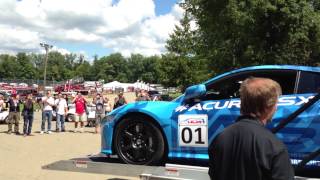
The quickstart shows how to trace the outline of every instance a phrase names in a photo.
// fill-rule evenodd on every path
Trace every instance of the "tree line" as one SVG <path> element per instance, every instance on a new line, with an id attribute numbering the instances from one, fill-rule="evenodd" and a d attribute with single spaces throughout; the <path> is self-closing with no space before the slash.
<path id="1" fill-rule="evenodd" d="M 83 56 L 79 56 L 75 54 L 68 54 L 64 55 L 56 51 L 52 51 L 48 53 L 47 75 L 47 80 L 54 81 L 65 81 L 77 77 L 81 77 L 85 80 L 90 81 L 104 80 L 106 82 L 116 81 L 125 82 L 135 82 L 138 80 L 155 84 L 162 84 L 167 87 L 179 87 L 183 84 L 195 82 L 194 79 L 189 78 L 186 74 L 192 70 L 193 64 L 187 64 L 181 59 L 177 59 L 173 54 L 166 54 L 159 56 L 154 56 L 146 57 L 140 54 L 133 54 L 129 57 L 123 57 L 120 53 L 116 53 L 101 57 L 95 56 L 93 61 L 86 60 Z M 15 79 L 26 80 L 30 79 L 37 80 L 43 80 L 45 54 L 39 54 L 17 53 L 17 55 L 1 54 L 0 57 L 0 79 Z"/>
<path id="2" fill-rule="evenodd" d="M 108 82 L 115 80 L 122 82 L 133 82 L 140 80 L 150 83 L 158 83 L 168 87 L 179 87 L 183 90 L 190 85 L 198 83 L 223 72 L 242 67 L 255 65 L 272 64 L 285 64 L 319 66 L 320 50 L 320 1 L 308 0 L 292 0 L 288 1 L 272 0 L 249 0 L 245 1 L 231 0 L 186 0 L 179 4 L 185 11 L 184 15 L 179 24 L 175 26 L 174 32 L 170 36 L 166 44 L 167 53 L 157 56 L 146 57 L 139 54 L 132 54 L 129 58 L 117 53 L 102 57 L 95 56 L 91 63 L 83 57 L 72 54 L 63 55 L 58 52 L 50 52 L 48 58 L 47 79 L 58 81 L 66 80 L 75 77 L 82 77 L 86 80 L 104 80 Z M 0 55 L 0 78 L 13 79 L 43 79 L 43 69 L 44 55 L 19 53 L 14 56 L 6 54 Z"/>

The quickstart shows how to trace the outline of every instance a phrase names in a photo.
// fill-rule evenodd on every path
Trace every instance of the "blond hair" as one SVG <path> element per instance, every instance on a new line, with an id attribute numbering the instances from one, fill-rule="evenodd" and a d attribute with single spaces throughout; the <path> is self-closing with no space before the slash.
<path id="1" fill-rule="evenodd" d="M 260 78 L 250 77 L 245 80 L 241 85 L 240 90 L 240 95 L 241 105 L 240 110 L 242 115 L 249 115 L 254 117 L 259 118 L 270 108 L 276 105 L 277 102 L 279 97 L 282 93 L 281 87 L 280 86 L 276 81 L 266 78 Z"/>

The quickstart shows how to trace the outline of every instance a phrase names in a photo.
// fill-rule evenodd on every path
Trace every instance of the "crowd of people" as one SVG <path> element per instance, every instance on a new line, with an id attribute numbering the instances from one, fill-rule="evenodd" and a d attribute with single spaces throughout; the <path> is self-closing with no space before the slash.
<path id="1" fill-rule="evenodd" d="M 23 136 L 31 136 L 35 107 L 37 104 L 42 112 L 40 135 L 45 133 L 52 134 L 52 122 L 54 112 L 56 117 L 56 127 L 55 132 L 66 132 L 65 121 L 69 105 L 71 103 L 75 105 L 74 132 L 83 132 L 86 121 L 87 123 L 88 110 L 87 106 L 89 103 L 87 99 L 79 93 L 74 97 L 70 98 L 65 94 L 58 93 L 53 96 L 49 90 L 44 97 L 35 100 L 32 94 L 29 94 L 22 100 L 18 94 L 12 94 L 8 101 L 4 101 L 4 96 L 0 95 L 0 112 L 4 109 L 5 103 L 9 110 L 8 121 L 8 134 L 14 133 L 20 135 L 19 127 L 20 117 L 22 116 L 24 122 L 23 125 Z M 114 109 L 128 103 L 122 92 L 121 92 L 115 97 L 113 106 L 108 98 L 103 96 L 101 93 L 97 93 L 93 98 L 92 103 L 95 107 L 95 117 L 94 121 L 95 129 L 95 133 L 100 133 L 100 128 L 101 120 L 110 112 Z M 136 96 L 136 101 L 148 101 L 153 100 L 145 90 L 139 90 Z M 13 125 L 15 129 L 12 129 Z"/>
<path id="2" fill-rule="evenodd" d="M 0 111 L 2 111 L 6 105 L 9 111 L 8 120 L 8 129 L 7 133 L 10 134 L 14 133 L 20 135 L 19 127 L 20 117 L 22 117 L 24 122 L 22 134 L 25 136 L 32 136 L 32 128 L 34 117 L 35 105 L 39 105 L 41 109 L 42 113 L 41 125 L 40 134 L 45 134 L 43 133 L 52 134 L 52 124 L 53 114 L 55 114 L 56 120 L 56 127 L 55 132 L 66 132 L 65 122 L 66 116 L 68 112 L 69 108 L 68 104 L 73 103 L 75 107 L 74 129 L 70 131 L 77 132 L 84 132 L 84 126 L 87 121 L 88 111 L 88 104 L 92 103 L 95 107 L 95 117 L 94 121 L 95 129 L 94 133 L 100 133 L 100 127 L 101 121 L 105 116 L 107 114 L 113 110 L 111 109 L 127 104 L 127 101 L 123 94 L 124 93 L 119 93 L 114 100 L 114 104 L 113 108 L 109 99 L 98 92 L 93 98 L 92 102 L 89 102 L 81 93 L 77 93 L 76 97 L 69 98 L 68 95 L 64 95 L 60 93 L 53 96 L 49 90 L 45 96 L 40 99 L 36 100 L 34 99 L 32 94 L 29 94 L 22 100 L 18 94 L 12 94 L 6 102 L 1 94 L 0 97 Z"/>

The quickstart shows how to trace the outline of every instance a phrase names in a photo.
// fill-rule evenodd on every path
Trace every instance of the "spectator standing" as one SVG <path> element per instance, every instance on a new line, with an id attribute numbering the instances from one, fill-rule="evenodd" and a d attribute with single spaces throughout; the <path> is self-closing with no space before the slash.
<path id="1" fill-rule="evenodd" d="M 65 124 L 64 126 L 65 121 L 65 117 L 68 110 L 67 102 L 66 100 L 60 92 L 58 95 L 58 99 L 55 100 L 56 110 L 56 132 L 61 132 L 59 131 L 65 132 Z"/>
<path id="2" fill-rule="evenodd" d="M 112 111 L 112 106 L 110 100 L 107 98 L 105 98 L 106 102 L 105 105 L 106 105 L 105 109 L 105 113 L 106 115 Z"/>
<path id="3" fill-rule="evenodd" d="M 138 95 L 138 98 L 137 96 L 136 101 L 150 101 L 151 100 L 148 94 L 145 90 L 142 89 Z"/>
<path id="4" fill-rule="evenodd" d="M 23 132 L 24 136 L 30 136 L 31 134 L 32 127 L 34 114 L 34 106 L 32 96 L 32 94 L 28 94 L 24 103 L 23 104 L 23 108 L 22 113 L 24 120 Z"/>
<path id="5" fill-rule="evenodd" d="M 47 129 L 47 133 L 49 134 L 53 133 L 51 131 L 51 125 L 52 117 L 53 107 L 55 104 L 54 99 L 51 95 L 51 93 L 49 90 L 47 93 L 47 96 L 43 97 L 42 100 L 43 104 L 42 117 L 41 129 L 40 134 L 43 134 L 45 130 L 45 124 L 46 120 L 48 122 Z"/>
<path id="6" fill-rule="evenodd" d="M 66 99 L 67 107 L 69 105 L 69 101 L 68 94 L 65 94 L 64 97 L 65 101 Z"/>
<path id="7" fill-rule="evenodd" d="M 119 93 L 117 97 L 116 96 L 114 103 L 115 101 L 114 105 L 114 109 L 116 109 L 116 108 L 121 106 L 127 104 L 127 101 L 123 95 L 122 91 L 121 93 Z"/>
<path id="8" fill-rule="evenodd" d="M 93 105 L 94 103 L 96 107 L 95 118 L 95 133 L 100 133 L 100 124 L 102 119 L 104 118 L 105 114 L 105 105 L 103 105 L 107 102 L 103 96 L 99 93 L 98 93 L 94 99 L 93 101 Z"/>
<path id="9" fill-rule="evenodd" d="M 281 88 L 279 84 L 271 79 L 261 78 L 248 78 L 241 84 L 240 91 L 240 97 L 241 103 L 240 107 L 241 115 L 237 120 L 235 124 L 231 125 L 223 130 L 220 134 L 216 136 L 209 148 L 208 152 L 209 156 L 209 174 L 211 179 L 218 180 L 262 180 L 266 179 L 289 180 L 294 180 L 294 173 L 290 161 L 287 150 L 284 144 L 264 126 L 270 121 L 277 108 L 277 103 L 278 99 L 281 94 Z"/>
<path id="10" fill-rule="evenodd" d="M 79 121 L 80 123 L 81 128 L 80 132 L 83 132 L 84 130 L 84 122 L 88 121 L 87 120 L 86 111 L 86 101 L 85 99 L 80 92 L 79 92 L 75 98 L 74 97 L 73 103 L 75 103 L 75 128 L 74 132 L 77 132 L 78 124 Z"/>
<path id="11" fill-rule="evenodd" d="M 8 127 L 8 134 L 11 134 L 12 132 L 12 124 L 14 124 L 14 130 L 15 134 L 19 135 L 20 134 L 19 130 L 20 112 L 20 107 L 21 101 L 19 99 L 19 95 L 15 94 L 12 94 L 12 95 L 8 102 L 9 108 L 9 115 L 8 120 L 9 118 Z"/>
<path id="12" fill-rule="evenodd" d="M 4 97 L 1 93 L 0 96 L 0 113 L 4 108 L 5 102 L 4 101 Z"/>

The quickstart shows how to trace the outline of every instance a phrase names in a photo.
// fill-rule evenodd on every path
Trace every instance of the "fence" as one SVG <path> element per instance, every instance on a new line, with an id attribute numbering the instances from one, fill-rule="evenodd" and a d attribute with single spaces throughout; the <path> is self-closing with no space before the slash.
<path id="1" fill-rule="evenodd" d="M 12 83 L 21 84 L 19 83 L 24 83 L 30 86 L 33 86 L 31 85 L 35 84 L 39 86 L 43 86 L 44 82 L 43 80 L 26 79 L 0 79 L 0 83 L 8 83 L 8 84 Z M 58 84 L 64 83 L 65 82 L 53 81 L 47 80 L 46 82 L 46 86 L 54 86 Z"/>

